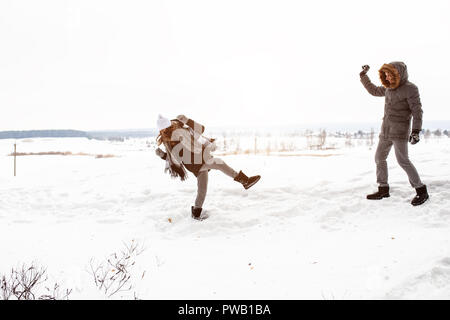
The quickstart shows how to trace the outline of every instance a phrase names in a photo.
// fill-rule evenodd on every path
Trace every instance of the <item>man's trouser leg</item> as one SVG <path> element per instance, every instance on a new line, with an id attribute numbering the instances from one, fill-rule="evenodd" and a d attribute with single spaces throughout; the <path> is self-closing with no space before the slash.
<path id="1" fill-rule="evenodd" d="M 395 154 L 399 165 L 404 169 L 408 176 L 410 184 L 414 188 L 419 188 L 423 186 L 423 184 L 416 169 L 410 160 L 408 154 L 408 142 L 401 140 L 393 140 Z"/>
<path id="2" fill-rule="evenodd" d="M 381 138 L 380 137 L 375 156 L 376 167 L 377 183 L 381 186 L 388 186 L 388 173 L 387 158 L 392 147 L 393 143 L 392 141 Z"/>

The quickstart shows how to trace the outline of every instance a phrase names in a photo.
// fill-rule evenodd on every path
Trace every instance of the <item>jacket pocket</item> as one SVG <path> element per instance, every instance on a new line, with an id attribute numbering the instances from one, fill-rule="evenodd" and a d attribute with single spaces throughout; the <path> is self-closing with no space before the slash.
<path id="1" fill-rule="evenodd" d="M 400 121 L 390 120 L 389 123 L 390 131 L 389 129 L 389 134 L 394 137 L 402 137 L 407 138 L 409 134 L 410 121 L 404 121 L 406 120 Z"/>

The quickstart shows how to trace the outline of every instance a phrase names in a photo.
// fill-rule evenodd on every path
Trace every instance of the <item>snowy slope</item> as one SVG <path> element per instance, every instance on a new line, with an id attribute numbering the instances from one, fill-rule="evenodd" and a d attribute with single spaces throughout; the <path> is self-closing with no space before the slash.
<path id="1" fill-rule="evenodd" d="M 66 287 L 74 289 L 70 299 L 105 298 L 95 287 L 88 271 L 90 258 L 102 259 L 133 239 L 145 245 L 146 249 L 137 259 L 134 273 L 145 277 L 137 277 L 134 290 L 141 299 L 283 299 L 450 298 L 450 168 L 448 161 L 450 146 L 448 139 L 430 139 L 410 148 L 411 157 L 429 190 L 431 198 L 425 205 L 416 208 L 408 204 L 414 193 L 393 155 L 388 159 L 391 179 L 391 197 L 380 201 L 366 201 L 365 194 L 376 189 L 375 179 L 374 150 L 364 146 L 339 150 L 331 156 L 288 156 L 240 155 L 223 157 L 229 165 L 248 174 L 262 174 L 262 180 L 249 191 L 219 172 L 211 172 L 205 207 L 211 218 L 202 222 L 190 219 L 190 207 L 195 197 L 196 181 L 192 175 L 185 183 L 171 179 L 163 171 L 164 163 L 154 155 L 144 139 L 116 143 L 75 138 L 22 140 L 18 140 L 18 152 L 67 151 L 94 154 L 115 154 L 115 158 L 97 159 L 93 156 L 27 156 L 17 158 L 18 176 L 13 178 L 12 140 L 0 140 L 0 274 L 21 263 L 35 261 L 47 267 L 49 275 Z M 132 292 L 125 292 L 115 298 L 133 298 Z"/>

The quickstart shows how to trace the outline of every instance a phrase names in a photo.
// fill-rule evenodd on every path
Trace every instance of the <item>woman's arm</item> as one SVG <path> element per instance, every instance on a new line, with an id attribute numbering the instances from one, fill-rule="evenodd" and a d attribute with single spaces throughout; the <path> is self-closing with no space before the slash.
<path id="1" fill-rule="evenodd" d="M 161 159 L 166 160 L 167 156 L 167 153 L 162 150 L 163 149 L 158 148 L 155 150 L 155 154 L 161 158 Z"/>
<path id="2" fill-rule="evenodd" d="M 188 118 L 184 115 L 180 115 L 176 117 L 179 121 L 188 126 L 196 132 L 200 134 L 201 134 L 205 131 L 205 127 L 202 125 L 189 118 Z"/>

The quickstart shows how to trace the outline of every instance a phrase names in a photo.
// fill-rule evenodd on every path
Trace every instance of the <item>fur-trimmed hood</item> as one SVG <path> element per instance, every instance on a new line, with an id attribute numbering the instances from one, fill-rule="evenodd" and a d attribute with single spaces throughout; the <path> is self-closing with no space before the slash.
<path id="1" fill-rule="evenodd" d="M 380 68 L 379 73 L 380 79 L 384 87 L 391 89 L 396 89 L 401 85 L 408 81 L 408 76 L 407 67 L 405 63 L 397 61 L 385 64 Z M 392 76 L 393 80 L 391 84 L 386 78 L 385 72 L 389 72 Z"/>

